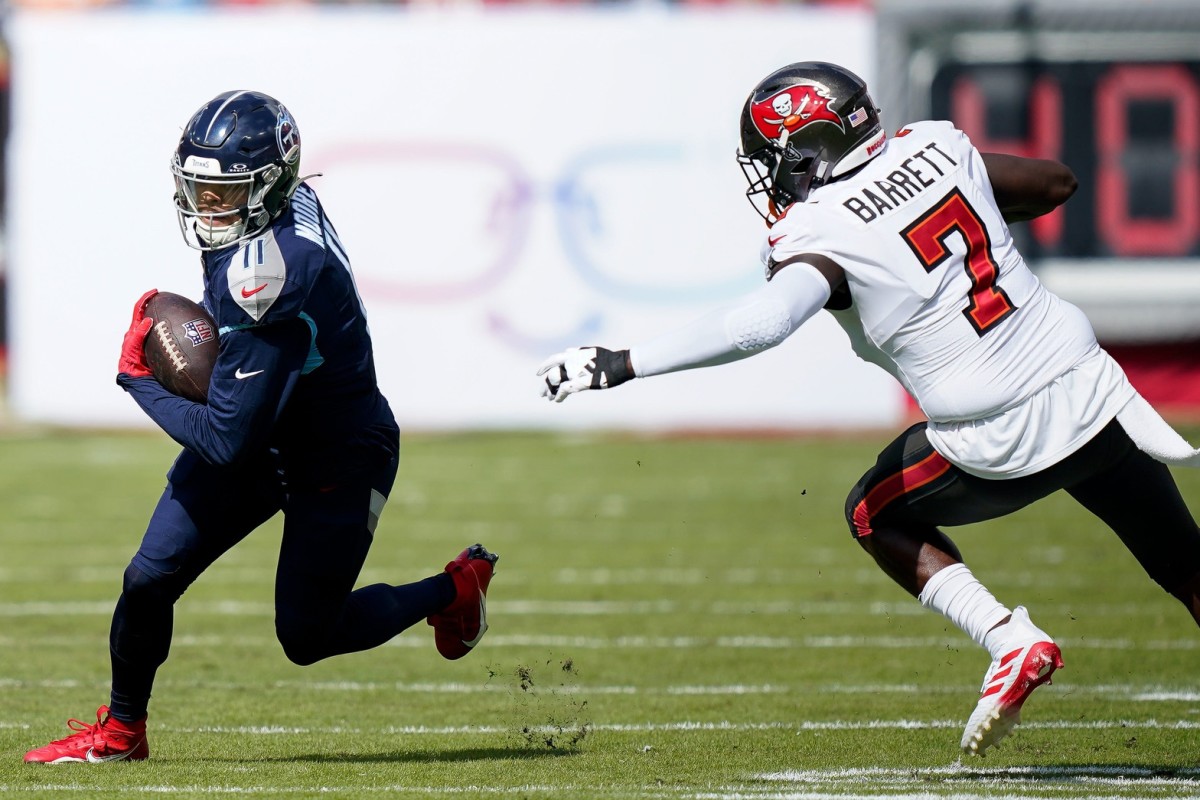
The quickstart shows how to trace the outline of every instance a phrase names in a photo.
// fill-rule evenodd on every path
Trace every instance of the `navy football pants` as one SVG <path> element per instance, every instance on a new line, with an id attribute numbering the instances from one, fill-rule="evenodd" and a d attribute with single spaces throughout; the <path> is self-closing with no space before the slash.
<path id="1" fill-rule="evenodd" d="M 168 484 L 155 509 L 142 542 L 125 573 L 122 592 L 114 614 L 109 640 L 113 674 L 111 712 L 118 718 L 132 720 L 145 716 L 156 669 L 167 659 L 172 633 L 174 604 L 194 580 L 219 557 L 280 510 L 285 516 L 275 587 L 276 633 L 289 660 L 305 666 L 330 656 L 373 648 L 447 605 L 454 597 L 453 581 L 444 573 L 404 587 L 379 584 L 353 589 L 373 538 L 375 522 L 396 475 L 396 461 L 341 485 L 303 490 L 285 487 L 273 458 L 267 456 L 233 467 L 213 467 L 185 449 L 168 475 Z"/>

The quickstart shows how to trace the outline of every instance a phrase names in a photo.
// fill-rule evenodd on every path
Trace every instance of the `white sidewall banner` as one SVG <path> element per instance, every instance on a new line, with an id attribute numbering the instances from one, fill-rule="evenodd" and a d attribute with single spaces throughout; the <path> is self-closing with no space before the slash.
<path id="1" fill-rule="evenodd" d="M 150 425 L 113 379 L 133 300 L 152 286 L 199 299 L 200 258 L 184 245 L 173 213 L 169 159 L 184 122 L 205 101 L 228 88 L 264 90 L 289 106 L 303 138 L 302 173 L 324 173 L 311 180 L 346 246 L 369 317 L 381 382 L 404 428 L 499 428 L 854 428 L 892 425 L 904 415 L 903 393 L 889 376 L 855 359 L 837 325 L 823 313 L 774 351 L 733 365 L 661 377 L 551 406 L 539 397 L 535 369 L 544 357 L 568 345 L 623 347 L 681 325 L 763 282 L 758 252 L 766 230 L 744 198 L 745 182 L 734 160 L 741 104 L 755 83 L 774 69 L 797 60 L 831 60 L 873 79 L 874 21 L 864 10 L 618 8 L 322 8 L 212 11 L 110 10 L 80 13 L 12 11 L 13 93 L 9 191 L 10 395 L 18 420 L 71 425 Z"/>

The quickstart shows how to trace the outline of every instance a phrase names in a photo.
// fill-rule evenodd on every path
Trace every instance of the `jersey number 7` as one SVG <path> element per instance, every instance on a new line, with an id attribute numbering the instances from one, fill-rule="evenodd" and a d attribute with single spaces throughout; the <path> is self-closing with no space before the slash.
<path id="1" fill-rule="evenodd" d="M 1008 295 L 995 283 L 999 269 L 992 254 L 986 226 L 957 187 L 900 233 L 928 273 L 932 272 L 952 255 L 944 240 L 955 231 L 964 239 L 967 249 L 964 266 L 971 281 L 968 304 L 962 312 L 980 337 L 1016 310 Z"/>

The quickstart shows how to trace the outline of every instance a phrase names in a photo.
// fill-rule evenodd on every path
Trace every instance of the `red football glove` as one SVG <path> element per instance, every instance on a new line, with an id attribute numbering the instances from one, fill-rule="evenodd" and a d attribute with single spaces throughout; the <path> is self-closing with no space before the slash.
<path id="1" fill-rule="evenodd" d="M 144 343 L 147 335 L 154 323 L 153 319 L 145 316 L 145 307 L 149 300 L 158 293 L 158 289 L 151 289 L 140 298 L 135 305 L 130 326 L 124 337 L 117 372 L 127 374 L 131 377 L 152 377 L 152 373 L 145 360 Z"/>

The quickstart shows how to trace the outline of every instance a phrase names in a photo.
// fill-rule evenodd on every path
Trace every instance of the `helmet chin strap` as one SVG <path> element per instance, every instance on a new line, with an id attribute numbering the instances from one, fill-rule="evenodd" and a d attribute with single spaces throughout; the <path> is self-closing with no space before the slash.
<path id="1" fill-rule="evenodd" d="M 224 226 L 216 226 L 206 221 L 201 217 L 197 217 L 193 225 L 193 231 L 199 240 L 211 247 L 218 248 L 235 240 L 240 237 L 245 227 L 244 221 L 240 221 Z"/>
<path id="2" fill-rule="evenodd" d="M 782 166 L 784 159 L 783 157 L 786 150 L 790 132 L 787 128 L 784 128 L 778 140 L 777 144 L 779 148 L 779 152 L 773 172 L 771 176 L 773 184 L 778 176 L 778 171 Z"/>
<path id="3" fill-rule="evenodd" d="M 217 249 L 234 243 L 257 234 L 261 228 L 255 228 L 251 234 L 245 234 L 249 226 L 257 215 L 266 221 L 269 215 L 261 206 L 256 209 L 246 206 L 237 208 L 237 220 L 225 226 L 217 226 L 205 221 L 207 217 L 201 216 L 196 218 L 193 229 L 198 239 L 206 243 L 210 248 Z"/>

